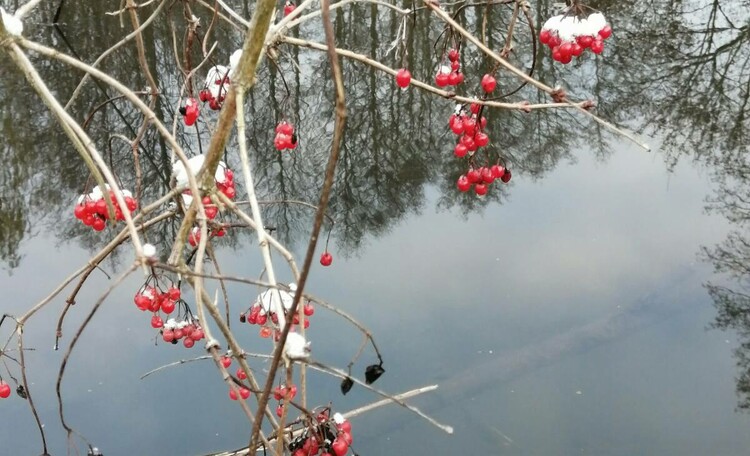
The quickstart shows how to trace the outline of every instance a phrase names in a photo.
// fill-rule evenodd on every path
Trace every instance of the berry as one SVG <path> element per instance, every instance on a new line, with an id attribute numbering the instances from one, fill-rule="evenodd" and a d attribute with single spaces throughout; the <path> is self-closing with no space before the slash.
<path id="1" fill-rule="evenodd" d="M 461 158 L 465 157 L 468 152 L 468 149 L 464 144 L 460 143 L 455 146 L 454 151 L 454 155 L 459 158 Z"/>
<path id="2" fill-rule="evenodd" d="M 161 317 L 157 315 L 154 315 L 151 320 L 151 326 L 154 328 L 160 328 L 164 326 L 164 325 L 163 321 Z"/>
<path id="3" fill-rule="evenodd" d="M 406 88 L 410 83 L 411 79 L 411 75 L 408 69 L 402 68 L 397 73 L 395 77 L 397 85 L 402 88 Z"/>
<path id="4" fill-rule="evenodd" d="M 549 43 L 549 41 L 551 37 L 551 33 L 548 29 L 543 29 L 540 33 L 540 34 L 539 38 L 541 43 L 545 44 Z"/>
<path id="5" fill-rule="evenodd" d="M 464 192 L 468 191 L 470 189 L 471 185 L 471 184 L 468 179 L 467 176 L 463 175 L 461 176 L 460 176 L 457 182 L 457 186 L 459 190 L 459 191 Z"/>
<path id="6" fill-rule="evenodd" d="M 247 379 L 247 376 L 241 367 L 237 369 L 236 374 L 237 378 L 241 380 L 243 380 Z"/>
<path id="7" fill-rule="evenodd" d="M 505 168 L 499 165 L 493 165 L 490 169 L 490 170 L 492 174 L 495 178 L 502 178 L 505 173 Z"/>
<path id="8" fill-rule="evenodd" d="M 193 347 L 195 343 L 195 341 L 194 339 L 190 337 L 187 337 L 183 339 L 183 346 L 188 349 Z"/>
<path id="9" fill-rule="evenodd" d="M 326 267 L 331 265 L 333 260 L 333 259 L 332 255 L 328 252 L 326 251 L 321 255 L 320 259 L 320 263 L 321 265 Z"/>
<path id="10" fill-rule="evenodd" d="M 478 183 L 481 179 L 481 173 L 476 169 L 471 169 L 467 172 L 466 176 L 469 182 L 473 184 Z"/>
<path id="11" fill-rule="evenodd" d="M 233 389 L 230 388 L 229 395 L 230 399 L 235 401 L 238 400 L 238 396 L 237 392 Z"/>
<path id="12" fill-rule="evenodd" d="M 485 146 L 489 143 L 489 139 L 488 135 L 482 132 L 478 132 L 475 137 L 474 140 L 477 146 L 481 147 Z"/>
<path id="13" fill-rule="evenodd" d="M 481 83 L 482 88 L 486 93 L 490 93 L 493 92 L 496 87 L 497 82 L 496 81 L 496 80 L 493 76 L 489 74 L 485 74 L 482 78 Z"/>
<path id="14" fill-rule="evenodd" d="M 296 6 L 291 2 L 287 1 L 284 7 L 284 16 L 288 16 L 290 14 L 295 10 Z"/>
<path id="15" fill-rule="evenodd" d="M 223 356 L 221 359 L 221 363 L 222 365 L 225 369 L 229 367 L 232 363 L 232 359 L 231 358 L 227 356 Z"/>
<path id="16" fill-rule="evenodd" d="M 342 439 L 337 437 L 331 445 L 331 449 L 336 456 L 343 456 L 347 453 L 349 446 L 346 441 Z"/>
<path id="17" fill-rule="evenodd" d="M 276 409 L 276 413 L 278 417 L 281 417 L 283 413 L 283 409 L 284 410 L 282 405 L 278 405 Z"/>
<path id="18" fill-rule="evenodd" d="M 611 26 L 607 25 L 605 27 L 601 29 L 598 33 L 599 35 L 602 39 L 606 39 L 610 37 L 612 33 L 612 29 Z"/>
<path id="19" fill-rule="evenodd" d="M 488 190 L 488 189 L 486 184 L 476 184 L 474 188 L 475 192 L 477 195 L 482 196 L 486 194 Z"/>
<path id="20" fill-rule="evenodd" d="M 446 73 L 440 72 L 436 75 L 435 79 L 436 85 L 439 87 L 444 87 L 448 85 L 449 83 L 449 75 Z"/>
<path id="21" fill-rule="evenodd" d="M 454 71 L 449 74 L 448 83 L 448 84 L 454 86 L 459 84 L 460 80 L 459 73 L 458 73 Z"/>
<path id="22" fill-rule="evenodd" d="M 170 299 L 176 301 L 180 299 L 181 295 L 181 293 L 179 289 L 175 287 L 170 287 L 167 291 L 167 293 Z"/>
<path id="23" fill-rule="evenodd" d="M 175 339 L 173 330 L 166 330 L 162 332 L 162 337 L 164 341 L 165 342 L 169 343 L 171 342 Z"/>
<path id="24" fill-rule="evenodd" d="M 481 176 L 483 181 L 488 184 L 492 183 L 495 179 L 495 178 L 493 174 L 489 168 L 485 167 L 481 169 Z"/>
<path id="25" fill-rule="evenodd" d="M 271 328 L 267 327 L 268 326 L 263 326 L 260 331 L 260 336 L 263 338 L 269 338 L 271 334 L 272 331 Z"/>
<path id="26" fill-rule="evenodd" d="M 250 396 L 250 392 L 247 388 L 241 387 L 239 391 L 239 393 L 242 399 L 246 399 Z"/>
<path id="27" fill-rule="evenodd" d="M 451 62 L 454 62 L 458 60 L 460 56 L 458 50 L 456 49 L 450 49 L 448 53 L 448 57 Z"/>
<path id="28" fill-rule="evenodd" d="M 340 430 L 346 433 L 351 433 L 351 423 L 347 420 L 346 420 L 336 427 Z"/>
<path id="29" fill-rule="evenodd" d="M 161 302 L 161 309 L 164 313 L 169 314 L 171 314 L 175 309 L 176 305 L 174 300 L 170 299 L 166 299 Z"/>
<path id="30" fill-rule="evenodd" d="M 9 397 L 11 393 L 11 389 L 9 385 L 5 382 L 0 380 L 0 398 L 7 398 Z"/>
<path id="31" fill-rule="evenodd" d="M 315 310 L 312 304 L 308 303 L 306 304 L 305 304 L 303 308 L 303 312 L 305 316 L 311 316 L 313 315 Z"/>
<path id="32" fill-rule="evenodd" d="M 596 39 L 592 42 L 591 47 L 591 51 L 596 54 L 600 54 L 603 52 L 604 48 L 604 44 L 603 40 L 599 39 Z"/>

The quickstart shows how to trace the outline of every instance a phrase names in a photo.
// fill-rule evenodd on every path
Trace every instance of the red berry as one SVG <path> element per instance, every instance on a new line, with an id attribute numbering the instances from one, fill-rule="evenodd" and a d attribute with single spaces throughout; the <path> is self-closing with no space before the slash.
<path id="1" fill-rule="evenodd" d="M 241 367 L 237 369 L 236 374 L 237 378 L 241 380 L 247 379 L 247 376 L 242 368 Z"/>
<path id="2" fill-rule="evenodd" d="M 464 123 L 462 119 L 457 117 L 457 118 L 450 123 L 450 127 L 453 133 L 459 135 L 463 133 L 465 128 Z"/>
<path id="3" fill-rule="evenodd" d="M 351 424 L 348 420 L 344 420 L 339 426 L 338 424 L 338 429 L 346 433 L 351 433 Z"/>
<path id="4" fill-rule="evenodd" d="M 343 439 L 337 437 L 331 445 L 331 449 L 336 456 L 345 456 L 348 450 L 349 446 Z"/>
<path id="5" fill-rule="evenodd" d="M 453 61 L 451 64 L 451 69 L 454 71 L 458 71 L 460 68 L 460 62 L 458 61 Z"/>
<path id="6" fill-rule="evenodd" d="M 154 315 L 151 320 L 151 326 L 154 328 L 160 328 L 164 326 L 164 325 L 163 321 L 161 317 L 157 315 Z"/>
<path id="7" fill-rule="evenodd" d="M 163 337 L 164 342 L 170 343 L 171 342 L 175 339 L 173 330 L 164 330 L 162 334 L 162 339 Z"/>
<path id="8" fill-rule="evenodd" d="M 462 145 L 463 145 L 470 151 L 475 151 L 477 147 L 475 142 L 473 138 L 467 134 L 463 135 L 460 140 Z"/>
<path id="9" fill-rule="evenodd" d="M 605 25 L 605 27 L 601 29 L 598 33 L 599 35 L 602 39 L 606 39 L 610 37 L 612 33 L 612 29 L 610 25 Z"/>
<path id="10" fill-rule="evenodd" d="M 193 338 L 189 337 L 185 337 L 183 340 L 183 346 L 188 349 L 193 347 L 195 343 L 195 341 Z"/>
<path id="11" fill-rule="evenodd" d="M 221 359 L 221 363 L 222 365 L 225 369 L 229 367 L 232 363 L 232 359 L 231 358 L 227 356 L 223 356 Z"/>
<path id="12" fill-rule="evenodd" d="M 459 84 L 459 75 L 458 73 L 454 71 L 449 74 L 448 83 L 450 85 L 454 86 L 458 84 Z"/>
<path id="13" fill-rule="evenodd" d="M 454 62 L 458 60 L 460 56 L 458 50 L 456 49 L 450 49 L 448 53 L 448 57 L 451 62 Z"/>
<path id="14" fill-rule="evenodd" d="M 490 93 L 494 91 L 497 83 L 495 78 L 491 75 L 490 74 L 486 74 L 482 77 L 481 84 L 482 88 L 486 93 Z"/>
<path id="15" fill-rule="evenodd" d="M 502 177 L 505 173 L 505 168 L 499 165 L 493 165 L 490 169 L 490 170 L 495 178 L 502 178 Z"/>
<path id="16" fill-rule="evenodd" d="M 495 179 L 494 175 L 493 175 L 491 170 L 489 168 L 483 167 L 481 170 L 481 177 L 484 182 L 488 184 L 492 183 Z"/>
<path id="17" fill-rule="evenodd" d="M 273 392 L 275 400 L 279 401 L 280 400 L 285 396 L 286 392 L 286 388 L 282 386 L 279 386 L 275 387 Z"/>
<path id="18" fill-rule="evenodd" d="M 467 172 L 466 176 L 469 182 L 473 184 L 480 182 L 481 178 L 481 173 L 476 169 L 471 169 Z"/>
<path id="19" fill-rule="evenodd" d="M 191 333 L 190 338 L 196 341 L 203 339 L 205 335 L 203 330 L 201 328 L 197 328 Z"/>
<path id="20" fill-rule="evenodd" d="M 439 87 L 444 87 L 448 85 L 449 83 L 449 75 L 446 73 L 440 72 L 436 75 L 435 79 L 436 85 Z"/>
<path id="21" fill-rule="evenodd" d="M 339 434 L 339 438 L 343 439 L 348 445 L 351 445 L 353 443 L 353 439 L 350 433 L 345 431 L 343 431 Z"/>
<path id="22" fill-rule="evenodd" d="M 233 389 L 230 388 L 229 395 L 230 399 L 235 401 L 238 400 L 238 396 L 237 392 Z"/>
<path id="23" fill-rule="evenodd" d="M 459 158 L 461 158 L 465 157 L 468 152 L 468 149 L 464 144 L 460 143 L 455 146 L 454 151 L 454 155 Z"/>
<path id="24" fill-rule="evenodd" d="M 551 31 L 547 29 L 543 29 L 540 33 L 540 34 L 539 38 L 541 43 L 546 44 L 548 43 L 551 37 Z"/>
<path id="25" fill-rule="evenodd" d="M 465 175 L 461 175 L 463 176 L 460 176 L 457 182 L 457 186 L 459 190 L 459 191 L 464 192 L 468 191 L 470 189 L 471 185 L 471 184 L 468 179 Z"/>
<path id="26" fill-rule="evenodd" d="M 247 388 L 241 387 L 239 391 L 239 393 L 242 399 L 246 399 L 250 396 L 250 392 Z"/>
<path id="27" fill-rule="evenodd" d="M 410 83 L 411 79 L 411 75 L 408 69 L 402 68 L 397 73 L 395 77 L 397 85 L 402 88 L 406 88 Z"/>
<path id="28" fill-rule="evenodd" d="M 308 303 L 306 304 L 305 304 L 303 308 L 303 312 L 305 316 L 311 316 L 314 314 L 315 310 L 312 304 Z"/>
<path id="29" fill-rule="evenodd" d="M 208 89 L 204 89 L 199 92 L 199 98 L 201 102 L 205 102 L 210 100 L 211 99 L 211 95 L 209 90 Z"/>
<path id="30" fill-rule="evenodd" d="M 4 381 L 0 381 L 0 398 L 7 398 L 9 397 L 11 393 L 11 389 L 9 385 L 5 382 Z"/>
<path id="31" fill-rule="evenodd" d="M 283 413 L 283 409 L 284 410 L 282 405 L 278 405 L 276 409 L 276 413 L 278 417 L 281 417 Z"/>
<path id="32" fill-rule="evenodd" d="M 583 52 L 584 48 L 577 43 L 573 43 L 571 47 L 571 55 L 576 57 L 580 56 Z"/>
<path id="33" fill-rule="evenodd" d="M 476 120 L 473 118 L 468 118 L 463 121 L 463 123 L 464 131 L 465 135 L 471 136 L 473 137 L 476 131 Z"/>
<path id="34" fill-rule="evenodd" d="M 75 206 L 74 211 L 74 216 L 78 219 L 82 221 L 86 214 L 85 207 L 85 206 L 80 204 Z"/>
<path id="35" fill-rule="evenodd" d="M 101 217 L 95 217 L 91 226 L 96 231 L 100 231 L 104 230 L 106 224 L 104 220 L 105 219 L 99 218 Z"/>
<path id="36" fill-rule="evenodd" d="M 479 110 L 480 112 L 481 105 L 480 105 L 477 103 L 471 103 L 470 106 L 470 111 L 474 114 L 478 114 Z"/>
<path id="37" fill-rule="evenodd" d="M 260 336 L 263 338 L 269 338 L 271 334 L 272 330 L 268 327 L 267 326 L 263 326 L 260 330 Z"/>
<path id="38" fill-rule="evenodd" d="M 489 143 L 489 139 L 488 135 L 482 132 L 480 132 L 475 135 L 474 139 L 477 146 L 481 147 L 485 146 Z"/>
<path id="39" fill-rule="evenodd" d="M 488 189 L 486 184 L 476 184 L 474 188 L 475 192 L 477 195 L 482 196 L 486 194 L 488 190 Z"/>
<path id="40" fill-rule="evenodd" d="M 181 296 L 181 293 L 179 289 L 175 287 L 170 287 L 167 291 L 169 298 L 175 301 L 179 300 Z"/>
<path id="41" fill-rule="evenodd" d="M 287 2 L 284 8 L 284 16 L 288 16 L 290 14 L 295 10 L 296 6 L 290 2 Z"/>
<path id="42" fill-rule="evenodd" d="M 604 44 L 603 40 L 599 39 L 595 39 L 591 45 L 590 47 L 592 52 L 596 54 L 600 54 L 603 52 L 604 48 Z"/>
<path id="43" fill-rule="evenodd" d="M 579 44 L 583 49 L 590 47 L 594 40 L 594 36 L 583 35 L 582 36 L 578 36 L 576 39 L 577 44 Z"/>
<path id="44" fill-rule="evenodd" d="M 320 260 L 320 264 L 327 267 L 331 265 L 333 260 L 332 256 L 329 252 L 325 252 L 321 255 Z"/>
<path id="45" fill-rule="evenodd" d="M 174 300 L 170 299 L 166 299 L 161 302 L 161 309 L 164 313 L 169 314 L 171 314 L 175 309 L 176 305 Z"/>

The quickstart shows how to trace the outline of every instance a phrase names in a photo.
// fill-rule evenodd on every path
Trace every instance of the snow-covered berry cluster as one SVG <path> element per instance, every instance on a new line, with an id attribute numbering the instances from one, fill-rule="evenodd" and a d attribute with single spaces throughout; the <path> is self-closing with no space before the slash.
<path id="1" fill-rule="evenodd" d="M 105 196 L 109 198 L 115 210 L 115 220 L 119 221 L 124 220 L 124 214 L 116 199 L 115 194 L 109 187 L 106 183 L 104 192 L 97 186 L 94 187 L 91 193 L 80 195 L 74 209 L 74 216 L 85 225 L 90 227 L 96 231 L 101 231 L 106 227 L 106 222 L 110 217 Z M 126 190 L 122 190 L 123 199 L 128 209 L 131 213 L 136 210 L 137 204 L 131 193 Z"/>
<path id="2" fill-rule="evenodd" d="M 231 83 L 230 76 L 230 68 L 222 65 L 216 65 L 209 69 L 205 80 L 203 89 L 199 93 L 199 98 L 201 102 L 208 103 L 210 109 L 215 111 L 220 110 L 227 94 Z"/>
<path id="3" fill-rule="evenodd" d="M 261 327 L 260 332 L 260 337 L 267 338 L 274 334 L 279 335 L 279 313 L 283 313 L 285 320 L 289 320 L 289 311 L 293 303 L 294 296 L 290 292 L 283 290 L 266 290 L 259 295 L 248 310 L 240 314 L 240 321 L 253 325 L 257 325 Z M 310 324 L 308 317 L 312 316 L 315 310 L 311 302 L 306 302 L 303 307 L 303 313 L 306 317 L 303 322 L 304 328 L 308 328 Z M 299 324 L 299 316 L 296 312 L 292 319 L 292 331 L 294 326 Z M 296 284 L 290 284 L 289 287 L 293 293 L 296 289 Z M 290 336 L 295 333 L 289 333 Z"/>
<path id="4" fill-rule="evenodd" d="M 604 41 L 612 35 L 612 29 L 602 12 L 594 12 L 584 16 L 575 15 L 568 12 L 550 18 L 545 22 L 540 33 L 540 41 L 551 49 L 553 59 L 564 64 L 571 62 L 572 58 L 580 56 L 586 49 L 590 49 L 594 54 L 601 54 L 604 49 Z"/>
<path id="5" fill-rule="evenodd" d="M 163 325 L 162 332 L 162 339 L 167 343 L 177 344 L 181 339 L 185 348 L 192 348 L 196 342 L 205 338 L 205 334 L 197 318 L 189 314 L 185 319 L 179 320 L 171 318 L 166 321 Z"/>

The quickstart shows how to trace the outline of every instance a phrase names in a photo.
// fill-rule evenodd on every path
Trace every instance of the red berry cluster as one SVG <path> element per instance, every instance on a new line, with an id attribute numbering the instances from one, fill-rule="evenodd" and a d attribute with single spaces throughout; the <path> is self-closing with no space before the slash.
<path id="1" fill-rule="evenodd" d="M 151 326 L 156 329 L 160 329 L 163 341 L 175 344 L 182 339 L 183 345 L 187 348 L 193 347 L 194 343 L 204 338 L 204 333 L 196 318 L 191 315 L 186 303 L 181 298 L 181 291 L 172 281 L 162 279 L 161 284 L 157 276 L 151 275 L 144 284 L 134 296 L 134 302 L 139 310 L 152 312 Z M 174 312 L 179 306 L 185 307 L 185 318 L 179 321 L 171 318 L 165 323 L 160 313 L 163 313 L 165 318 Z"/>
<path id="2" fill-rule="evenodd" d="M 281 304 L 284 309 L 284 317 L 288 320 L 288 315 L 293 299 L 293 295 L 285 291 L 268 290 L 268 291 L 261 293 L 251 307 L 246 311 L 240 314 L 240 322 L 261 326 L 260 335 L 263 338 L 268 338 L 273 334 L 276 341 L 281 333 L 277 330 L 279 323 L 279 318 L 273 304 L 274 300 L 272 293 L 279 293 L 280 297 L 275 298 L 281 300 Z M 309 317 L 313 315 L 315 311 L 314 306 L 308 301 L 303 307 L 303 313 L 305 317 Z M 295 313 L 292 318 L 292 326 L 291 330 L 293 331 L 295 326 L 299 324 L 299 314 Z M 309 328 L 310 324 L 309 318 L 305 318 L 303 322 L 304 328 Z"/>
<path id="3" fill-rule="evenodd" d="M 288 385 L 280 385 L 274 388 L 273 392 L 274 398 L 278 403 L 276 410 L 277 416 L 281 417 L 283 413 L 284 409 L 283 402 L 285 400 L 293 400 L 297 393 L 297 388 L 294 384 Z"/>
<path id="4" fill-rule="evenodd" d="M 8 398 L 10 396 L 11 392 L 11 387 L 5 382 L 1 380 L 0 381 L 0 399 Z"/>
<path id="5" fill-rule="evenodd" d="M 472 185 L 474 186 L 474 191 L 477 195 L 482 196 L 487 194 L 488 188 L 496 179 L 500 179 L 504 184 L 510 182 L 511 175 L 510 170 L 498 165 L 492 165 L 491 167 L 471 168 L 464 174 L 459 177 L 456 184 L 461 192 L 468 192 Z"/>
<path id="6" fill-rule="evenodd" d="M 81 194 L 74 209 L 74 216 L 78 219 L 85 225 L 90 227 L 96 231 L 101 231 L 105 228 L 107 219 L 109 219 L 109 213 L 104 195 L 97 185 L 90 194 Z M 119 221 L 124 220 L 124 214 L 118 203 L 112 190 L 108 190 L 109 198 L 115 209 L 115 220 Z M 136 210 L 137 204 L 129 191 L 123 190 L 123 198 L 128 209 L 131 213 Z"/>
<path id="7" fill-rule="evenodd" d="M 201 236 L 199 227 L 193 227 L 188 237 L 188 242 L 191 247 L 197 247 L 200 242 Z M 215 237 L 222 237 L 226 234 L 226 230 L 222 225 L 218 228 L 212 228 L 208 229 L 209 239 Z"/>
<path id="8" fill-rule="evenodd" d="M 351 432 L 351 423 L 344 419 L 342 415 L 337 413 L 331 419 L 329 416 L 329 410 L 317 413 L 316 419 L 316 423 L 311 425 L 292 441 L 289 446 L 292 456 L 345 456 L 348 452 L 353 440 Z"/>
<path id="9" fill-rule="evenodd" d="M 283 12 L 284 16 L 288 16 L 290 14 L 296 9 L 296 5 L 291 1 L 287 0 L 284 6 L 284 8 Z"/>
<path id="10" fill-rule="evenodd" d="M 223 102 L 227 94 L 231 82 L 229 76 L 229 69 L 221 65 L 217 65 L 209 69 L 203 89 L 199 93 L 199 98 L 201 102 L 208 103 L 211 110 L 220 110 Z"/>
<path id="11" fill-rule="evenodd" d="M 199 113 L 199 105 L 197 101 L 193 98 L 187 98 L 185 107 L 180 107 L 179 110 L 180 113 L 183 117 L 184 122 L 186 126 L 190 126 L 194 125 L 198 117 Z"/>
<path id="12" fill-rule="evenodd" d="M 551 50 L 553 59 L 564 64 L 570 63 L 573 57 L 578 57 L 588 48 L 595 54 L 601 54 L 604 49 L 604 41 L 612 35 L 612 29 L 601 12 L 596 12 L 583 17 L 567 14 L 557 15 L 547 20 L 542 28 L 539 38 L 542 43 L 547 45 Z"/>
<path id="13" fill-rule="evenodd" d="M 280 151 L 286 149 L 296 149 L 298 142 L 297 137 L 293 125 L 284 120 L 282 120 L 275 128 L 276 135 L 274 141 L 275 148 Z"/>
<path id="14" fill-rule="evenodd" d="M 459 108 L 457 113 L 451 115 L 449 119 L 449 127 L 454 134 L 459 135 L 459 141 L 454 150 L 455 157 L 462 158 L 467 155 L 473 155 L 476 150 L 489 144 L 489 136 L 483 131 L 487 124 L 487 120 L 485 116 L 478 117 L 480 109 L 478 104 L 472 103 L 470 106 L 471 113 L 464 112 L 463 108 Z"/>
<path id="15" fill-rule="evenodd" d="M 446 65 L 442 65 L 436 75 L 435 80 L 436 85 L 440 87 L 451 86 L 456 86 L 460 84 L 464 81 L 464 75 L 460 71 L 461 66 L 459 61 L 460 55 L 457 49 L 453 48 L 448 51 L 448 59 L 450 62 L 450 66 Z"/>

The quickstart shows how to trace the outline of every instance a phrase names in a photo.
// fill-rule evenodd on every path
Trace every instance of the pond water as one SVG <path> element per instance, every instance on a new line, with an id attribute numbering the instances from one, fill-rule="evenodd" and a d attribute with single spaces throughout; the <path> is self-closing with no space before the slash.
<path id="1" fill-rule="evenodd" d="M 746 224 L 749 217 L 748 100 L 750 96 L 750 1 L 595 2 L 616 28 L 603 57 L 565 66 L 553 65 L 546 50 L 538 50 L 537 78 L 596 101 L 600 115 L 635 132 L 653 148 L 649 153 L 578 115 L 554 110 L 530 114 L 490 111 L 488 128 L 494 153 L 510 163 L 514 179 L 483 198 L 457 192 L 454 182 L 466 165 L 451 155 L 455 140 L 446 127 L 453 103 L 416 90 L 398 91 L 390 77 L 345 60 L 344 68 L 350 117 L 329 214 L 336 220 L 329 247 L 335 258 L 331 268 L 313 267 L 309 291 L 357 316 L 375 335 L 387 370 L 376 386 L 395 393 L 434 383 L 441 387 L 411 402 L 456 430 L 448 436 L 398 406 L 384 407 L 353 420 L 354 449 L 362 456 L 418 454 L 630 455 L 634 454 L 743 455 L 750 451 L 750 303 L 743 291 L 750 271 Z M 87 329 L 69 363 L 62 390 L 67 420 L 108 456 L 123 454 L 197 455 L 246 445 L 249 424 L 208 361 L 185 364 L 140 380 L 143 373 L 169 362 L 201 355 L 203 350 L 154 344 L 154 332 L 131 302 L 140 281 L 132 277 L 116 290 Z M 87 184 L 87 172 L 57 125 L 4 54 L 0 58 L 0 144 L 4 167 L 0 173 L 0 241 L 2 313 L 19 314 L 42 299 L 114 234 L 85 231 L 72 216 L 73 202 Z M 321 53 L 282 46 L 279 67 L 264 67 L 248 105 L 250 143 L 262 199 L 317 201 L 333 120 L 327 64 Z M 68 445 L 58 415 L 54 385 L 65 348 L 94 302 L 110 284 L 104 273 L 95 272 L 81 291 L 66 321 L 60 351 L 52 350 L 58 316 L 70 291 L 63 292 L 25 327 L 29 381 L 53 454 L 65 454 Z M 117 6 L 94 3 L 83 10 L 63 5 L 59 31 L 50 24 L 58 6 L 42 2 L 25 35 L 90 61 L 123 35 L 117 18 L 103 14 Z M 334 14 L 338 45 L 399 65 L 392 55 L 383 57 L 401 23 L 396 16 L 367 5 L 353 5 Z M 157 111 L 170 123 L 182 78 L 172 52 L 170 20 L 182 36 L 181 7 L 175 4 L 147 30 L 147 49 L 162 91 Z M 141 124 L 140 114 L 118 101 L 94 116 L 89 132 L 126 180 L 133 178 L 129 146 L 107 138 Z M 40 454 L 41 444 L 27 404 L 16 395 L 0 402 L 0 455 Z M 322 311 L 315 314 L 309 334 L 315 359 L 344 367 L 361 340 L 356 332 Z M 423 80 L 430 80 L 437 63 L 432 46 L 441 29 L 437 19 L 425 12 L 415 15 L 407 65 Z M 263 218 L 301 259 L 313 213 L 293 206 L 267 206 Z M 252 235 L 237 233 L 216 243 L 223 271 L 251 277 L 263 270 Z M 143 140 L 145 200 L 165 190 L 170 153 L 152 129 Z M 359 387 L 342 397 L 338 380 L 310 373 L 310 401 L 348 410 L 377 399 Z M 67 100 L 82 75 L 34 55 L 33 61 L 55 93 Z M 131 87 L 143 87 L 134 48 L 124 47 L 102 65 Z M 280 154 L 271 148 L 274 124 L 282 111 L 298 125 L 301 146 L 293 154 Z M 90 82 L 69 110 L 80 121 L 109 95 Z M 216 30 L 218 60 L 226 59 L 242 37 L 225 24 Z M 254 300 L 256 290 L 229 284 L 233 316 Z M 133 252 L 124 247 L 101 267 L 113 278 L 127 265 Z M 481 75 L 490 64 L 469 48 L 464 53 L 466 74 Z M 507 11 L 496 7 L 487 40 L 497 49 Z M 251 352 L 271 349 L 252 329 L 239 328 L 240 339 Z M 179 225 L 168 223 L 148 232 L 151 243 L 166 244 Z M 179 137 L 191 153 L 197 153 L 206 124 Z M 537 23 L 552 14 L 553 3 L 541 0 L 532 4 Z M 299 37 L 321 41 L 318 24 L 302 27 Z M 19 374 L 11 359 L 4 359 L 0 375 Z M 467 10 L 461 19 L 479 31 L 477 15 Z M 514 99 L 545 100 L 526 87 Z M 252 6 L 237 1 L 228 3 L 247 13 Z M 0 4 L 14 11 L 18 2 L 0 0 Z M 209 20 L 206 10 L 194 4 L 196 14 Z M 367 352 L 360 368 L 376 360 Z"/>

